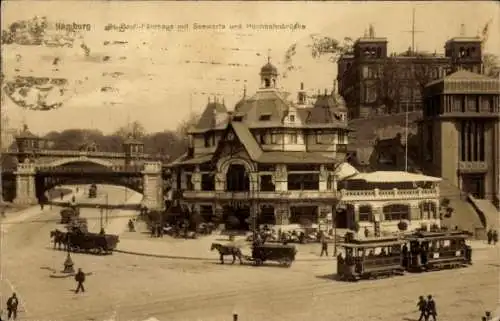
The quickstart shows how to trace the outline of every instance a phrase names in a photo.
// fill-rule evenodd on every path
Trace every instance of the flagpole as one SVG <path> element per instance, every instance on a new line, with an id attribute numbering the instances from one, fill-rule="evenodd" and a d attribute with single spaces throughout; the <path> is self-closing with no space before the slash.
<path id="1" fill-rule="evenodd" d="M 408 172 L 408 101 L 406 102 L 405 119 L 405 172 Z"/>

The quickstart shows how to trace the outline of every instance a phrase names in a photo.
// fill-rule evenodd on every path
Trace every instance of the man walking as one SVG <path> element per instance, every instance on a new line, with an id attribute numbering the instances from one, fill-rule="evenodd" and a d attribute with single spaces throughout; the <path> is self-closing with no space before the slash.
<path id="1" fill-rule="evenodd" d="M 328 258 L 328 243 L 324 233 L 322 231 L 321 236 L 321 240 L 320 238 L 321 244 L 321 252 L 320 257 L 322 257 L 325 253 Z"/>
<path id="2" fill-rule="evenodd" d="M 427 306 L 427 321 L 432 315 L 432 320 L 435 321 L 436 321 L 437 313 L 436 304 L 432 297 L 432 295 L 428 295 Z"/>
<path id="3" fill-rule="evenodd" d="M 487 240 L 488 244 L 491 244 L 493 239 L 493 233 L 492 229 L 489 229 L 487 233 Z"/>
<path id="4" fill-rule="evenodd" d="M 75 292 L 75 293 L 79 293 L 80 288 L 84 293 L 85 291 L 83 284 L 85 280 L 85 275 L 81 269 L 82 268 L 79 268 L 77 273 L 75 276 L 75 280 L 78 284 L 76 289 Z"/>
<path id="5" fill-rule="evenodd" d="M 492 234 L 492 239 L 493 245 L 496 245 L 498 241 L 498 231 L 495 229 Z"/>
<path id="6" fill-rule="evenodd" d="M 427 303 L 424 298 L 423 296 L 419 296 L 419 301 L 417 302 L 417 306 L 420 312 L 420 315 L 418 321 L 426 321 L 428 320 L 427 313 Z"/>
<path id="7" fill-rule="evenodd" d="M 18 303 L 19 303 L 16 293 L 13 293 L 11 297 L 8 299 L 7 303 L 7 307 L 8 313 L 7 320 L 16 320 L 17 316 Z"/>

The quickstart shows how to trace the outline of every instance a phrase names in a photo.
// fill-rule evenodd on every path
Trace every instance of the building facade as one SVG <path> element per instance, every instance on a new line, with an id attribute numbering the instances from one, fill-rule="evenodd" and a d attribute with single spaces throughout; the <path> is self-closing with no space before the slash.
<path id="1" fill-rule="evenodd" d="M 481 49 L 482 39 L 478 37 L 456 37 L 445 42 L 445 54 L 417 52 L 409 48 L 407 52 L 396 54 L 388 54 L 388 39 L 383 37 L 377 38 L 372 30 L 370 36 L 360 38 L 354 43 L 352 51 L 340 57 L 338 61 L 338 75 L 339 93 L 345 99 L 351 119 L 368 117 L 374 115 L 398 113 L 408 111 L 421 110 L 422 106 L 421 94 L 426 84 L 434 80 L 439 79 L 459 69 L 463 69 L 482 74 L 482 54 Z"/>
<path id="2" fill-rule="evenodd" d="M 191 145 L 188 152 L 170 165 L 172 170 L 174 195 L 178 195 L 178 201 L 192 212 L 198 212 L 205 221 L 223 222 L 239 229 L 249 229 L 254 224 L 316 226 L 328 230 L 335 224 L 339 228 L 354 228 L 356 222 L 372 223 L 374 216 L 370 216 L 369 220 L 360 220 L 359 207 L 348 207 L 358 203 L 377 202 L 379 195 L 374 186 L 364 186 L 365 190 L 337 187 L 340 182 L 358 172 L 346 163 L 348 129 L 346 110 L 341 100 L 333 94 L 320 95 L 312 106 L 306 103 L 302 84 L 296 102 L 288 101 L 284 94 L 277 89 L 278 72 L 274 66 L 268 64 L 261 68 L 261 88 L 252 96 L 243 98 L 230 113 L 220 101 L 209 101 L 198 123 L 189 133 Z M 417 187 L 400 186 L 401 192 L 394 191 L 392 184 L 389 191 L 380 191 L 384 204 L 407 204 L 405 197 L 417 202 L 429 197 L 432 202 L 438 202 L 438 191 L 420 191 Z M 345 211 L 338 208 L 344 199 L 347 203 Z M 346 174 L 345 166 L 351 169 Z"/>
<path id="3" fill-rule="evenodd" d="M 443 79 L 430 83 L 426 88 L 424 99 L 423 119 L 419 125 L 419 135 L 422 148 L 420 158 L 427 172 L 446 179 L 466 193 L 480 199 L 487 199 L 498 203 L 500 191 L 500 127 L 500 84 L 498 79 L 492 79 L 485 76 L 462 70 L 448 76 Z"/>
<path id="4" fill-rule="evenodd" d="M 240 221 L 239 228 L 248 229 L 256 218 L 254 223 L 283 225 L 297 223 L 319 223 L 327 218 L 336 202 L 336 189 L 334 175 L 337 164 L 344 160 L 347 152 L 347 138 L 349 130 L 347 123 L 347 112 L 342 103 L 332 94 L 320 95 L 313 105 L 307 105 L 303 84 L 295 102 L 288 100 L 286 94 L 277 89 L 278 70 L 270 62 L 260 69 L 261 88 L 252 96 L 242 98 L 230 113 L 222 101 L 209 101 L 197 124 L 189 133 L 191 145 L 187 154 L 172 163 L 173 187 L 182 193 L 181 202 L 194 211 L 198 211 L 206 220 L 216 219 L 228 223 L 229 217 L 234 216 Z"/>
<path id="5" fill-rule="evenodd" d="M 428 230 L 432 227 L 440 227 L 440 205 L 439 178 L 399 171 L 378 171 L 369 173 L 358 173 L 341 180 L 338 185 L 340 192 L 339 198 L 341 202 L 342 216 L 347 222 L 338 222 L 352 229 L 357 223 L 361 231 L 367 228 L 371 235 L 380 235 L 386 232 L 394 232 L 399 230 L 400 221 L 406 222 L 407 230 L 413 230 L 421 228 Z"/>

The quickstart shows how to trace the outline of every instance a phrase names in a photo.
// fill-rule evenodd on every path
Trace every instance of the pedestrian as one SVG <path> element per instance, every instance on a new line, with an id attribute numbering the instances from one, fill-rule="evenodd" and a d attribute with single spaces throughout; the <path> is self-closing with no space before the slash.
<path id="1" fill-rule="evenodd" d="M 75 293 L 79 293 L 80 289 L 82 292 L 86 292 L 85 291 L 83 284 L 85 280 L 85 275 L 82 270 L 83 269 L 79 268 L 78 271 L 75 276 L 75 280 L 77 283 L 77 287 L 75 291 Z"/>
<path id="2" fill-rule="evenodd" d="M 321 252 L 320 257 L 322 257 L 325 253 L 328 258 L 328 243 L 326 238 L 323 232 L 321 235 L 321 240 L 320 238 L 321 244 Z"/>
<path id="3" fill-rule="evenodd" d="M 496 230 L 493 231 L 492 240 L 494 245 L 496 245 L 498 241 L 498 231 Z"/>
<path id="4" fill-rule="evenodd" d="M 427 311 L 427 303 L 423 296 L 419 296 L 419 301 L 417 302 L 417 306 L 420 312 L 420 315 L 418 321 L 423 321 L 423 320 L 427 321 L 428 320 Z"/>
<path id="5" fill-rule="evenodd" d="M 491 244 L 493 240 L 493 233 L 492 229 L 489 229 L 487 233 L 487 240 L 488 244 Z"/>
<path id="6" fill-rule="evenodd" d="M 19 303 L 16 293 L 13 293 L 11 297 L 7 300 L 7 312 L 8 310 L 7 320 L 16 320 L 17 316 L 18 303 Z"/>
<path id="7" fill-rule="evenodd" d="M 437 311 L 436 304 L 432 296 L 433 295 L 428 295 L 427 303 L 426 307 L 427 307 L 427 320 L 432 316 L 433 321 L 436 321 L 437 315 Z"/>
<path id="8" fill-rule="evenodd" d="M 368 238 L 370 234 L 369 230 L 366 226 L 364 229 L 364 234 L 365 238 Z"/>
<path id="9" fill-rule="evenodd" d="M 60 200 L 63 200 L 64 194 L 61 190 L 60 195 Z"/>
<path id="10" fill-rule="evenodd" d="M 1 211 L 1 215 L 3 219 L 4 218 L 6 217 L 6 212 L 5 207 L 2 207 L 0 211 Z"/>

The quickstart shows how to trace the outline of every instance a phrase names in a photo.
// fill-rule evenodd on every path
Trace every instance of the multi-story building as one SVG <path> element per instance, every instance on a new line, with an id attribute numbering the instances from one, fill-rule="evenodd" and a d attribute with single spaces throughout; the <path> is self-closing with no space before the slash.
<path id="1" fill-rule="evenodd" d="M 399 54 L 388 54 L 388 39 L 383 37 L 377 38 L 372 30 L 370 36 L 359 38 L 354 44 L 351 52 L 342 55 L 338 61 L 338 76 L 339 92 L 346 102 L 349 112 L 349 119 L 368 117 L 374 115 L 398 113 L 408 111 L 421 110 L 422 106 L 421 94 L 426 84 L 434 80 L 439 79 L 459 69 L 464 69 L 478 73 L 482 73 L 482 58 L 481 45 L 482 39 L 478 37 L 456 37 L 445 42 L 445 55 L 417 52 L 409 48 L 407 52 Z"/>
<path id="2" fill-rule="evenodd" d="M 380 235 L 385 232 L 394 232 L 399 230 L 399 225 L 401 221 L 405 222 L 408 230 L 414 230 L 420 228 L 428 230 L 432 227 L 440 227 L 440 198 L 439 186 L 440 178 L 399 171 L 379 171 L 368 173 L 357 173 L 341 180 L 338 185 L 340 191 L 339 196 L 344 212 L 336 221 L 337 225 L 352 228 L 357 224 L 360 229 L 367 229 L 373 235 Z"/>
<path id="3" fill-rule="evenodd" d="M 189 133 L 191 145 L 188 152 L 171 164 L 174 194 L 180 196 L 178 200 L 192 211 L 200 213 L 203 219 L 229 223 L 237 218 L 239 229 L 250 228 L 253 222 L 260 224 L 282 225 L 299 224 L 304 225 L 315 224 L 325 227 L 332 226 L 333 216 L 338 228 L 349 228 L 356 216 L 347 217 L 346 212 L 335 216 L 340 194 L 336 183 L 345 177 L 339 176 L 342 165 L 350 166 L 345 163 L 348 131 L 346 110 L 340 99 L 333 94 L 320 95 L 312 105 L 308 106 L 302 84 L 296 102 L 289 101 L 284 93 L 277 89 L 278 70 L 269 62 L 260 71 L 261 88 L 252 96 L 243 98 L 236 105 L 233 112 L 229 112 L 222 101 L 209 101 L 198 123 Z M 357 190 L 349 195 L 349 201 L 365 201 L 371 197 L 368 191 L 364 194 Z M 394 186 L 390 186 L 393 198 L 386 201 L 395 201 L 406 198 L 408 192 L 393 193 Z M 414 198 L 422 200 L 427 194 L 418 193 L 414 187 Z M 435 200 L 438 194 L 431 194 Z"/>
<path id="4" fill-rule="evenodd" d="M 335 96 L 328 94 L 319 97 L 313 106 L 307 105 L 303 84 L 296 103 L 288 100 L 285 93 L 277 89 L 278 69 L 268 62 L 260 71 L 261 88 L 252 96 L 242 98 L 231 113 L 221 101 L 209 102 L 198 123 L 189 133 L 191 145 L 187 154 L 173 163 L 174 188 L 182 191 L 182 201 L 206 218 L 215 216 L 226 221 L 230 215 L 240 219 L 240 228 L 249 228 L 251 213 L 258 213 L 258 223 L 277 224 L 297 223 L 308 220 L 316 223 L 332 211 L 336 196 L 333 175 L 336 167 L 346 156 L 348 131 L 346 109 L 335 101 Z"/>
<path id="5" fill-rule="evenodd" d="M 461 70 L 442 79 L 429 83 L 424 93 L 424 100 L 423 119 L 419 126 L 421 150 L 421 158 L 420 162 L 428 173 L 444 178 L 467 194 L 470 194 L 479 199 L 485 199 L 496 202 L 500 199 L 500 83 L 498 79 L 489 78 L 483 75 Z"/>

